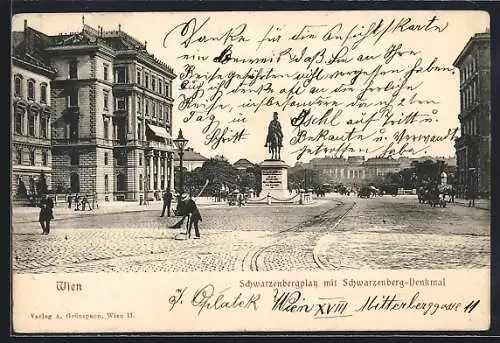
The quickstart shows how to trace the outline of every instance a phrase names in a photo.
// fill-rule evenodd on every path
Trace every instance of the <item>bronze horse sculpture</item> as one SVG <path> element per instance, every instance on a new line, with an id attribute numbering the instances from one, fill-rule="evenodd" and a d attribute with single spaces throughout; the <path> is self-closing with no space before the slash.
<path id="1" fill-rule="evenodd" d="M 280 153 L 281 147 L 279 144 L 279 137 L 277 133 L 273 133 L 269 135 L 268 136 L 268 140 L 266 144 L 271 155 L 271 159 L 274 160 L 280 160 Z"/>
<path id="2" fill-rule="evenodd" d="M 271 160 L 280 160 L 280 153 L 282 145 L 283 134 L 281 129 L 281 125 L 278 120 L 278 113 L 274 112 L 273 116 L 273 120 L 269 124 L 268 131 L 266 139 L 265 147 L 268 147 L 269 153 L 271 153 Z"/>

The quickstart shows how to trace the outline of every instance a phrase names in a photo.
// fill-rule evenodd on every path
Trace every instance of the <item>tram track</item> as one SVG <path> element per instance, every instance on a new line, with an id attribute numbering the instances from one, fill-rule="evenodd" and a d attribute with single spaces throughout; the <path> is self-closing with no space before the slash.
<path id="1" fill-rule="evenodd" d="M 313 237 L 313 246 L 311 250 L 312 260 L 317 268 L 321 270 L 326 269 L 324 264 L 321 261 L 316 250 L 316 244 L 323 235 L 330 231 L 335 230 L 342 221 L 356 205 L 356 201 L 349 205 L 342 201 L 337 201 L 337 205 L 326 210 L 298 224 L 275 233 L 269 234 L 270 237 L 274 236 L 277 239 L 285 234 L 304 232 L 304 229 L 317 227 L 317 230 L 312 230 Z M 245 270 L 245 266 L 251 271 L 260 271 L 258 260 L 269 249 L 277 247 L 283 243 L 274 243 L 259 247 L 253 251 L 247 253 L 242 264 L 242 269 Z M 347 206 L 340 213 L 332 218 L 329 214 L 333 211 L 339 210 L 339 206 Z M 291 246 L 290 249 L 296 249 L 295 247 Z M 330 222 L 334 225 L 326 225 Z"/>

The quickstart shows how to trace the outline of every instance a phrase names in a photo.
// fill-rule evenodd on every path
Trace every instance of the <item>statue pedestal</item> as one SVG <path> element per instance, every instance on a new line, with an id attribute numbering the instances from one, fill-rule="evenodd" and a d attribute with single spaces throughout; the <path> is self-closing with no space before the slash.
<path id="1" fill-rule="evenodd" d="M 273 198 L 272 201 L 284 201 L 292 198 L 288 190 L 287 171 L 289 167 L 284 161 L 278 160 L 268 160 L 263 161 L 261 165 L 262 181 L 262 186 L 261 197 L 269 195 Z"/>

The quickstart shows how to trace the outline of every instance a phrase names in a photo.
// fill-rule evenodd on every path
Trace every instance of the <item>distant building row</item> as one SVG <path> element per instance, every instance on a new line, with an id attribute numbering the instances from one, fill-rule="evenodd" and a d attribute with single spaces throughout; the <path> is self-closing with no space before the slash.
<path id="1" fill-rule="evenodd" d="M 331 182 L 341 183 L 346 185 L 350 185 L 362 183 L 382 177 L 390 173 L 396 173 L 411 166 L 411 161 L 420 161 L 437 158 L 435 157 L 421 157 L 413 159 L 403 157 L 398 159 L 386 158 L 369 158 L 365 160 L 363 156 L 351 156 L 346 159 L 342 158 L 334 158 L 328 157 L 312 159 L 309 163 L 303 164 L 304 168 L 314 170 L 320 173 L 324 176 L 328 176 Z M 455 165 L 455 159 L 442 157 L 437 159 L 444 160 L 447 165 Z"/>

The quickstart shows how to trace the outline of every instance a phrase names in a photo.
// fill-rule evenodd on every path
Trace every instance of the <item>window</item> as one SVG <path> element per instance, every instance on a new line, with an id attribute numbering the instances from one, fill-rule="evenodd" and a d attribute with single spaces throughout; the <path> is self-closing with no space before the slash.
<path id="1" fill-rule="evenodd" d="M 155 117 L 156 115 L 156 104 L 153 100 L 152 102 L 152 116 Z"/>
<path id="2" fill-rule="evenodd" d="M 30 114 L 29 116 L 28 131 L 28 135 L 34 137 L 35 135 L 35 122 L 36 118 L 35 115 Z"/>
<path id="3" fill-rule="evenodd" d="M 43 83 L 42 83 L 40 87 L 40 102 L 44 104 L 48 103 L 47 102 L 47 84 Z"/>
<path id="4" fill-rule="evenodd" d="M 75 141 L 78 140 L 79 132 L 79 123 L 77 119 L 71 118 L 67 124 L 67 136 L 71 141 Z"/>
<path id="5" fill-rule="evenodd" d="M 139 122 L 137 126 L 137 134 L 138 140 L 142 140 L 142 124 Z"/>
<path id="6" fill-rule="evenodd" d="M 137 70 L 136 81 L 137 84 L 141 85 L 141 76 L 142 72 L 141 70 Z"/>
<path id="7" fill-rule="evenodd" d="M 18 165 L 22 164 L 22 150 L 17 150 L 16 153 L 16 160 L 17 164 L 20 164 Z"/>
<path id="8" fill-rule="evenodd" d="M 121 96 L 116 98 L 116 106 L 117 110 L 126 110 L 127 97 Z"/>
<path id="9" fill-rule="evenodd" d="M 35 165 L 35 151 L 33 150 L 32 149 L 29 153 L 29 157 L 30 165 L 33 166 Z"/>
<path id="10" fill-rule="evenodd" d="M 77 61 L 75 60 L 73 60 L 69 62 L 69 78 L 72 79 L 77 79 L 78 77 L 78 72 L 77 74 L 78 66 Z"/>
<path id="11" fill-rule="evenodd" d="M 156 89 L 156 79 L 153 75 L 151 78 L 151 87 L 154 92 Z"/>
<path id="12" fill-rule="evenodd" d="M 149 74 L 147 73 L 145 73 L 144 78 L 145 83 L 144 86 L 148 88 L 149 88 Z"/>
<path id="13" fill-rule="evenodd" d="M 109 120 L 104 120 L 104 128 L 103 126 L 104 134 L 104 139 L 109 139 Z"/>
<path id="14" fill-rule="evenodd" d="M 143 157 L 142 153 L 139 153 L 139 166 L 142 166 L 143 164 Z"/>
<path id="15" fill-rule="evenodd" d="M 166 81 L 165 86 L 165 95 L 166 95 L 170 97 L 171 96 L 170 91 L 170 86 Z"/>
<path id="16" fill-rule="evenodd" d="M 109 191 L 109 178 L 107 174 L 104 177 L 104 189 L 105 193 L 108 193 Z"/>
<path id="17" fill-rule="evenodd" d="M 141 173 L 139 176 L 139 191 L 142 191 L 143 189 L 143 176 Z"/>
<path id="18" fill-rule="evenodd" d="M 103 93 L 104 109 L 107 110 L 108 110 L 109 98 L 109 93 L 108 91 L 104 91 Z"/>
<path id="19" fill-rule="evenodd" d="M 27 85 L 28 83 L 28 99 L 33 100 L 35 99 L 35 81 L 31 79 L 29 79 Z"/>
<path id="20" fill-rule="evenodd" d="M 117 190 L 120 191 L 125 191 L 127 190 L 126 183 L 126 177 L 124 173 L 119 173 L 117 176 Z"/>
<path id="21" fill-rule="evenodd" d="M 158 82 L 158 90 L 160 94 L 163 94 L 163 84 L 161 79 L 159 79 Z"/>
<path id="22" fill-rule="evenodd" d="M 41 117 L 40 130 L 40 136 L 43 138 L 47 138 L 47 133 L 48 119 L 44 117 L 42 119 Z"/>
<path id="23" fill-rule="evenodd" d="M 47 166 L 48 160 L 47 152 L 43 151 L 42 154 L 42 164 L 43 166 Z"/>
<path id="24" fill-rule="evenodd" d="M 23 113 L 21 113 L 16 111 L 15 114 L 15 133 L 21 135 L 23 131 L 23 117 L 24 117 Z"/>
<path id="25" fill-rule="evenodd" d="M 80 192 L 80 188 L 79 175 L 76 173 L 72 173 L 70 176 L 70 184 L 71 192 L 74 193 L 78 193 Z"/>
<path id="26" fill-rule="evenodd" d="M 73 90 L 69 90 L 69 93 L 67 99 L 67 106 L 70 107 L 77 107 L 79 102 L 78 95 L 78 89 L 71 89 Z"/>
<path id="27" fill-rule="evenodd" d="M 116 163 L 117 166 L 124 166 L 126 161 L 126 157 L 124 153 L 120 152 L 115 155 Z"/>
<path id="28" fill-rule="evenodd" d="M 18 96 L 22 96 L 22 78 L 20 75 L 16 75 L 14 79 L 15 82 L 14 83 L 15 95 Z"/>
<path id="29" fill-rule="evenodd" d="M 108 154 L 106 151 L 104 154 L 104 165 L 108 165 Z"/>
<path id="30" fill-rule="evenodd" d="M 70 165 L 79 165 L 79 155 L 76 153 L 72 153 L 74 154 L 70 154 Z"/>
<path id="31" fill-rule="evenodd" d="M 142 101 L 141 97 L 138 96 L 137 99 L 137 106 L 136 104 L 137 109 L 137 113 L 141 113 L 141 105 Z"/>
<path id="32" fill-rule="evenodd" d="M 128 81 L 128 76 L 127 69 L 124 67 L 118 67 L 116 68 L 115 69 L 115 82 L 120 83 L 127 83 Z"/>
<path id="33" fill-rule="evenodd" d="M 103 67 L 103 79 L 106 81 L 108 81 L 109 77 L 109 66 L 108 64 L 104 64 Z"/>
<path id="34" fill-rule="evenodd" d="M 145 99 L 145 113 L 146 115 L 149 114 L 149 99 Z"/>

